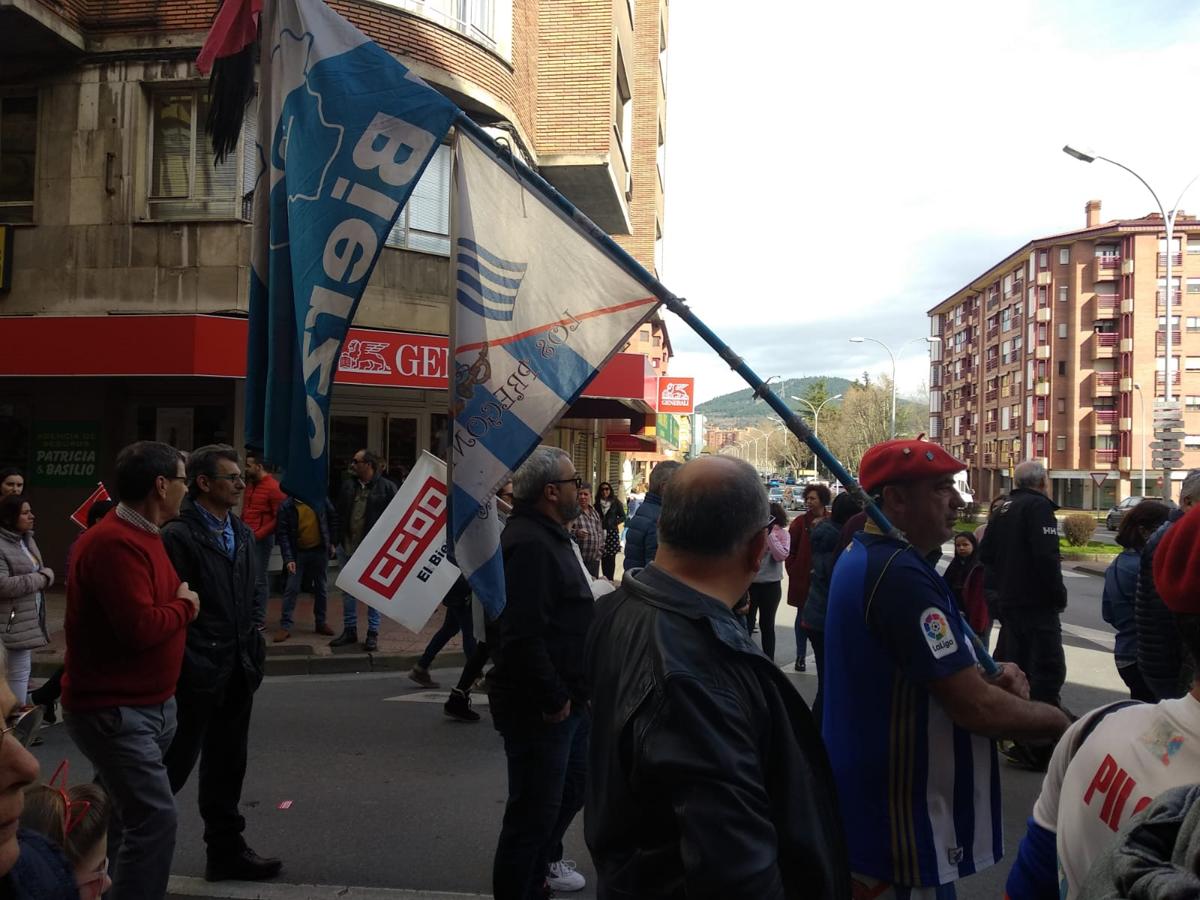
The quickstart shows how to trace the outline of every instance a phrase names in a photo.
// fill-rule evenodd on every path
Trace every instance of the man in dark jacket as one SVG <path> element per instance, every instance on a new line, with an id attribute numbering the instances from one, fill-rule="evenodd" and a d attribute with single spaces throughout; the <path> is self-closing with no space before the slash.
<path id="1" fill-rule="evenodd" d="M 188 459 L 189 499 L 184 501 L 179 517 L 163 527 L 163 542 L 176 571 L 200 595 L 200 611 L 188 629 L 184 659 L 177 690 L 178 728 L 165 759 L 173 792 L 178 793 L 200 760 L 199 807 L 205 826 L 204 837 L 207 849 L 206 880 L 254 880 L 274 877 L 282 869 L 280 860 L 259 857 L 243 839 L 245 821 L 238 809 L 247 764 L 248 738 L 253 696 L 263 677 L 265 642 L 253 619 L 256 575 L 254 533 L 232 512 L 245 488 L 237 453 L 225 444 L 197 448 Z"/>
<path id="2" fill-rule="evenodd" d="M 643 568 L 654 560 L 658 545 L 657 525 L 662 507 L 662 496 L 668 482 L 681 464 L 675 461 L 665 461 L 658 464 L 651 472 L 648 491 L 643 502 L 632 517 L 626 521 L 624 560 L 624 570 Z"/>
<path id="3" fill-rule="evenodd" d="M 1174 617 L 1161 598 L 1155 582 L 1153 564 L 1160 543 L 1184 513 L 1200 500 L 1200 468 L 1189 472 L 1181 486 L 1179 503 L 1180 508 L 1171 512 L 1167 521 L 1155 531 L 1142 551 L 1135 603 L 1137 642 L 1136 650 L 1138 669 L 1150 690 L 1158 700 L 1185 696 L 1191 686 L 1194 663 L 1184 651 Z"/>
<path id="4" fill-rule="evenodd" d="M 287 580 L 282 601 L 280 629 L 274 636 L 274 643 L 289 640 L 298 595 L 305 578 L 311 578 L 313 593 L 314 631 L 318 634 L 331 636 L 335 634 L 326 622 L 328 561 L 337 553 L 333 535 L 336 531 L 336 514 L 332 504 L 327 498 L 320 509 L 314 509 L 295 497 L 289 496 L 279 507 L 275 535 L 280 548 Z"/>
<path id="5" fill-rule="evenodd" d="M 1062 575 L 1057 521 L 1054 512 L 1058 506 L 1046 495 L 1050 485 L 1045 467 L 1037 461 L 1024 461 L 1014 469 L 1015 488 L 993 514 L 986 529 L 980 550 L 981 563 L 992 568 L 997 575 L 1002 629 L 996 657 L 1015 662 L 1029 677 L 1030 699 L 1058 705 L 1066 671 L 1059 615 L 1067 605 L 1067 594 Z"/>
<path id="6" fill-rule="evenodd" d="M 380 459 L 369 450 L 362 449 L 355 453 L 350 466 L 353 475 L 342 483 L 336 508 L 339 527 L 338 551 L 340 563 L 344 565 L 379 518 L 397 492 L 396 484 L 380 475 Z M 357 599 L 343 590 L 343 633 L 330 642 L 331 647 L 349 646 L 357 643 Z M 378 634 L 381 620 L 379 610 L 368 608 L 368 626 L 364 648 L 368 652 L 378 651 Z"/>
<path id="7" fill-rule="evenodd" d="M 508 797 L 493 867 L 493 889 L 496 900 L 526 900 L 547 895 L 546 880 L 551 864 L 562 860 L 561 839 L 583 802 L 589 720 L 582 657 L 585 637 L 593 615 L 593 594 L 565 525 L 579 514 L 578 492 L 581 482 L 568 454 L 557 448 L 539 447 L 513 475 L 514 509 L 501 536 L 507 604 L 495 622 L 494 668 L 488 675 L 490 707 L 496 729 L 502 734 L 508 765 Z M 574 873 L 576 890 L 584 885 L 578 873 Z"/>
<path id="8" fill-rule="evenodd" d="M 618 591 L 600 600 L 584 654 L 594 716 L 584 833 L 598 870 L 598 897 L 850 898 L 849 868 L 828 759 L 806 705 L 786 677 L 757 649 L 732 611 L 758 571 L 770 519 L 766 495 L 751 466 L 727 457 L 707 457 L 684 464 L 667 486 L 658 525 L 660 542 L 655 562 L 638 573 L 627 573 Z"/>

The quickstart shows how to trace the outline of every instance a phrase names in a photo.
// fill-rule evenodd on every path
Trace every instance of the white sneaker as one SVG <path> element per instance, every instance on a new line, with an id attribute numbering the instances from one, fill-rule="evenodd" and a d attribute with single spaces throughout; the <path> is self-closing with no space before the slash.
<path id="1" fill-rule="evenodd" d="M 586 884 L 585 878 L 577 871 L 575 861 L 563 859 L 556 862 L 552 862 L 549 867 L 549 876 L 547 880 L 548 885 L 553 891 L 572 892 L 582 890 Z"/>

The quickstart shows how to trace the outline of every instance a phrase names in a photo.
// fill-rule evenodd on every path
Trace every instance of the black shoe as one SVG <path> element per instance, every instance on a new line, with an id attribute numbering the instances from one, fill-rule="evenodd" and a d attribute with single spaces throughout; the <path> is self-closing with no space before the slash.
<path id="1" fill-rule="evenodd" d="M 356 629 L 344 629 L 340 635 L 329 642 L 329 647 L 339 647 L 352 645 L 358 642 Z"/>
<path id="2" fill-rule="evenodd" d="M 794 664 L 794 671 L 799 672 L 806 672 L 806 661 L 802 659 L 797 659 Z"/>
<path id="3" fill-rule="evenodd" d="M 364 650 L 368 652 L 377 652 L 379 648 L 378 645 L 378 636 L 376 632 L 368 631 L 366 637 L 364 644 Z"/>
<path id="4" fill-rule="evenodd" d="M 471 703 L 469 695 L 455 687 L 450 693 L 448 700 L 444 703 L 444 712 L 446 716 L 464 722 L 478 722 L 481 718 L 479 714 L 471 709 Z"/>
<path id="5" fill-rule="evenodd" d="M 43 725 L 48 726 L 56 724 L 58 720 L 56 713 L 56 704 L 53 700 L 48 702 L 40 704 L 43 708 L 44 712 L 43 719 Z"/>
<path id="6" fill-rule="evenodd" d="M 228 880 L 256 881 L 273 878 L 281 872 L 282 862 L 278 858 L 262 858 L 247 846 L 238 855 L 208 858 L 205 871 L 205 880 L 210 882 Z"/>

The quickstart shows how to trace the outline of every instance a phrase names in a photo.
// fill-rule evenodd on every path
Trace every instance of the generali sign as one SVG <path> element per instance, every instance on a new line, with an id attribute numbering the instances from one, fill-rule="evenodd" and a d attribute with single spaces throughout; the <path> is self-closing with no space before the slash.
<path id="1" fill-rule="evenodd" d="M 448 383 L 447 366 L 448 340 L 445 336 L 390 332 L 351 327 L 340 356 L 335 381 L 341 383 L 444 390 Z"/>
<path id="2" fill-rule="evenodd" d="M 690 414 L 694 412 L 694 377 L 658 377 L 658 411 L 663 413 L 684 414 Z"/>

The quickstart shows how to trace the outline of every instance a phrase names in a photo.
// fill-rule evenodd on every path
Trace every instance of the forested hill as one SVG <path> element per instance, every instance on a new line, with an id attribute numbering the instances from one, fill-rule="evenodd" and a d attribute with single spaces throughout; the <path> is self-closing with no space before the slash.
<path id="1" fill-rule="evenodd" d="M 710 424 L 751 424 L 773 414 L 764 402 L 755 400 L 752 389 L 748 388 L 723 395 L 697 405 L 696 411 L 706 416 Z M 772 382 L 771 388 L 792 408 L 802 408 L 803 404 L 790 400 L 791 395 L 805 397 L 813 384 L 824 381 L 827 396 L 842 393 L 851 386 L 852 382 L 840 377 L 811 376 L 786 380 L 782 382 Z"/>

